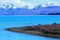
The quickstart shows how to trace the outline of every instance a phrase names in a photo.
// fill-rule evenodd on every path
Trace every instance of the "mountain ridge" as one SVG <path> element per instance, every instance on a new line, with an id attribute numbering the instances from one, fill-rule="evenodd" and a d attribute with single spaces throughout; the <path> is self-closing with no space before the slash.
<path id="1" fill-rule="evenodd" d="M 50 13 L 57 14 L 55 13 L 60 13 L 59 9 L 60 11 L 60 6 L 52 5 L 45 7 L 43 7 L 40 5 L 37 6 L 32 9 L 28 9 L 27 6 L 24 8 L 12 8 L 15 6 L 11 4 L 12 6 L 10 8 L 8 4 L 7 7 L 5 9 L 1 7 L 0 8 L 0 14 L 3 15 L 13 15 L 11 14 L 16 15 L 49 15 Z M 3 11 L 4 11 L 4 12 L 3 13 Z"/>

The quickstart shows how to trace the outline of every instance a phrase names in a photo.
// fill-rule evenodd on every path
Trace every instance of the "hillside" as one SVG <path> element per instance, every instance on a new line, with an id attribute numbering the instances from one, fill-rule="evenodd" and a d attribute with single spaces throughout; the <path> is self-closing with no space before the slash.
<path id="1" fill-rule="evenodd" d="M 8 28 L 4 29 L 12 32 L 21 33 L 31 34 L 41 36 L 49 37 L 56 38 L 60 38 L 60 24 L 54 23 L 52 24 L 42 25 L 40 24 L 31 26 L 19 27 Z"/>

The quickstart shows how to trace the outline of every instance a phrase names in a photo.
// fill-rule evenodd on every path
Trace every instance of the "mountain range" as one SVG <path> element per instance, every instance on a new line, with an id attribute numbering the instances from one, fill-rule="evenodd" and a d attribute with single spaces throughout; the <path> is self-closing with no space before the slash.
<path id="1" fill-rule="evenodd" d="M 24 8 L 14 8 L 16 9 L 12 8 L 15 6 L 13 4 L 11 7 L 8 5 L 4 8 L 5 7 L 0 7 L 0 15 L 60 15 L 60 6 L 52 5 L 45 7 L 43 7 L 40 5 L 37 6 L 32 9 L 28 9 L 27 6 Z M 46 5 L 45 4 L 45 6 L 46 6 Z"/>

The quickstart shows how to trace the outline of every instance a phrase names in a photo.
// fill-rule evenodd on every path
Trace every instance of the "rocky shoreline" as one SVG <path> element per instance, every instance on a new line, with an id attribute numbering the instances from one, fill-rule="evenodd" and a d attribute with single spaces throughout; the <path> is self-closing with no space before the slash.
<path id="1" fill-rule="evenodd" d="M 50 37 L 55 38 L 60 38 L 60 24 L 54 23 L 53 24 L 49 24 L 43 25 L 40 24 L 31 26 L 19 27 L 8 28 L 4 29 L 12 32 L 23 33 L 35 35 L 42 36 Z"/>

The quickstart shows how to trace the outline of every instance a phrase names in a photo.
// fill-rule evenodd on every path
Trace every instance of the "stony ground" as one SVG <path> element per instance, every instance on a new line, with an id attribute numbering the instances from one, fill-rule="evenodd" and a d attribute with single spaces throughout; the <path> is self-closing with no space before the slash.
<path id="1" fill-rule="evenodd" d="M 19 27 L 17 28 L 18 27 L 10 28 L 6 28 L 6 30 L 19 33 L 24 33 L 36 35 L 43 36 L 56 38 L 60 38 L 60 24 L 54 23 L 52 24 L 42 25 L 40 24 L 32 26 Z"/>

